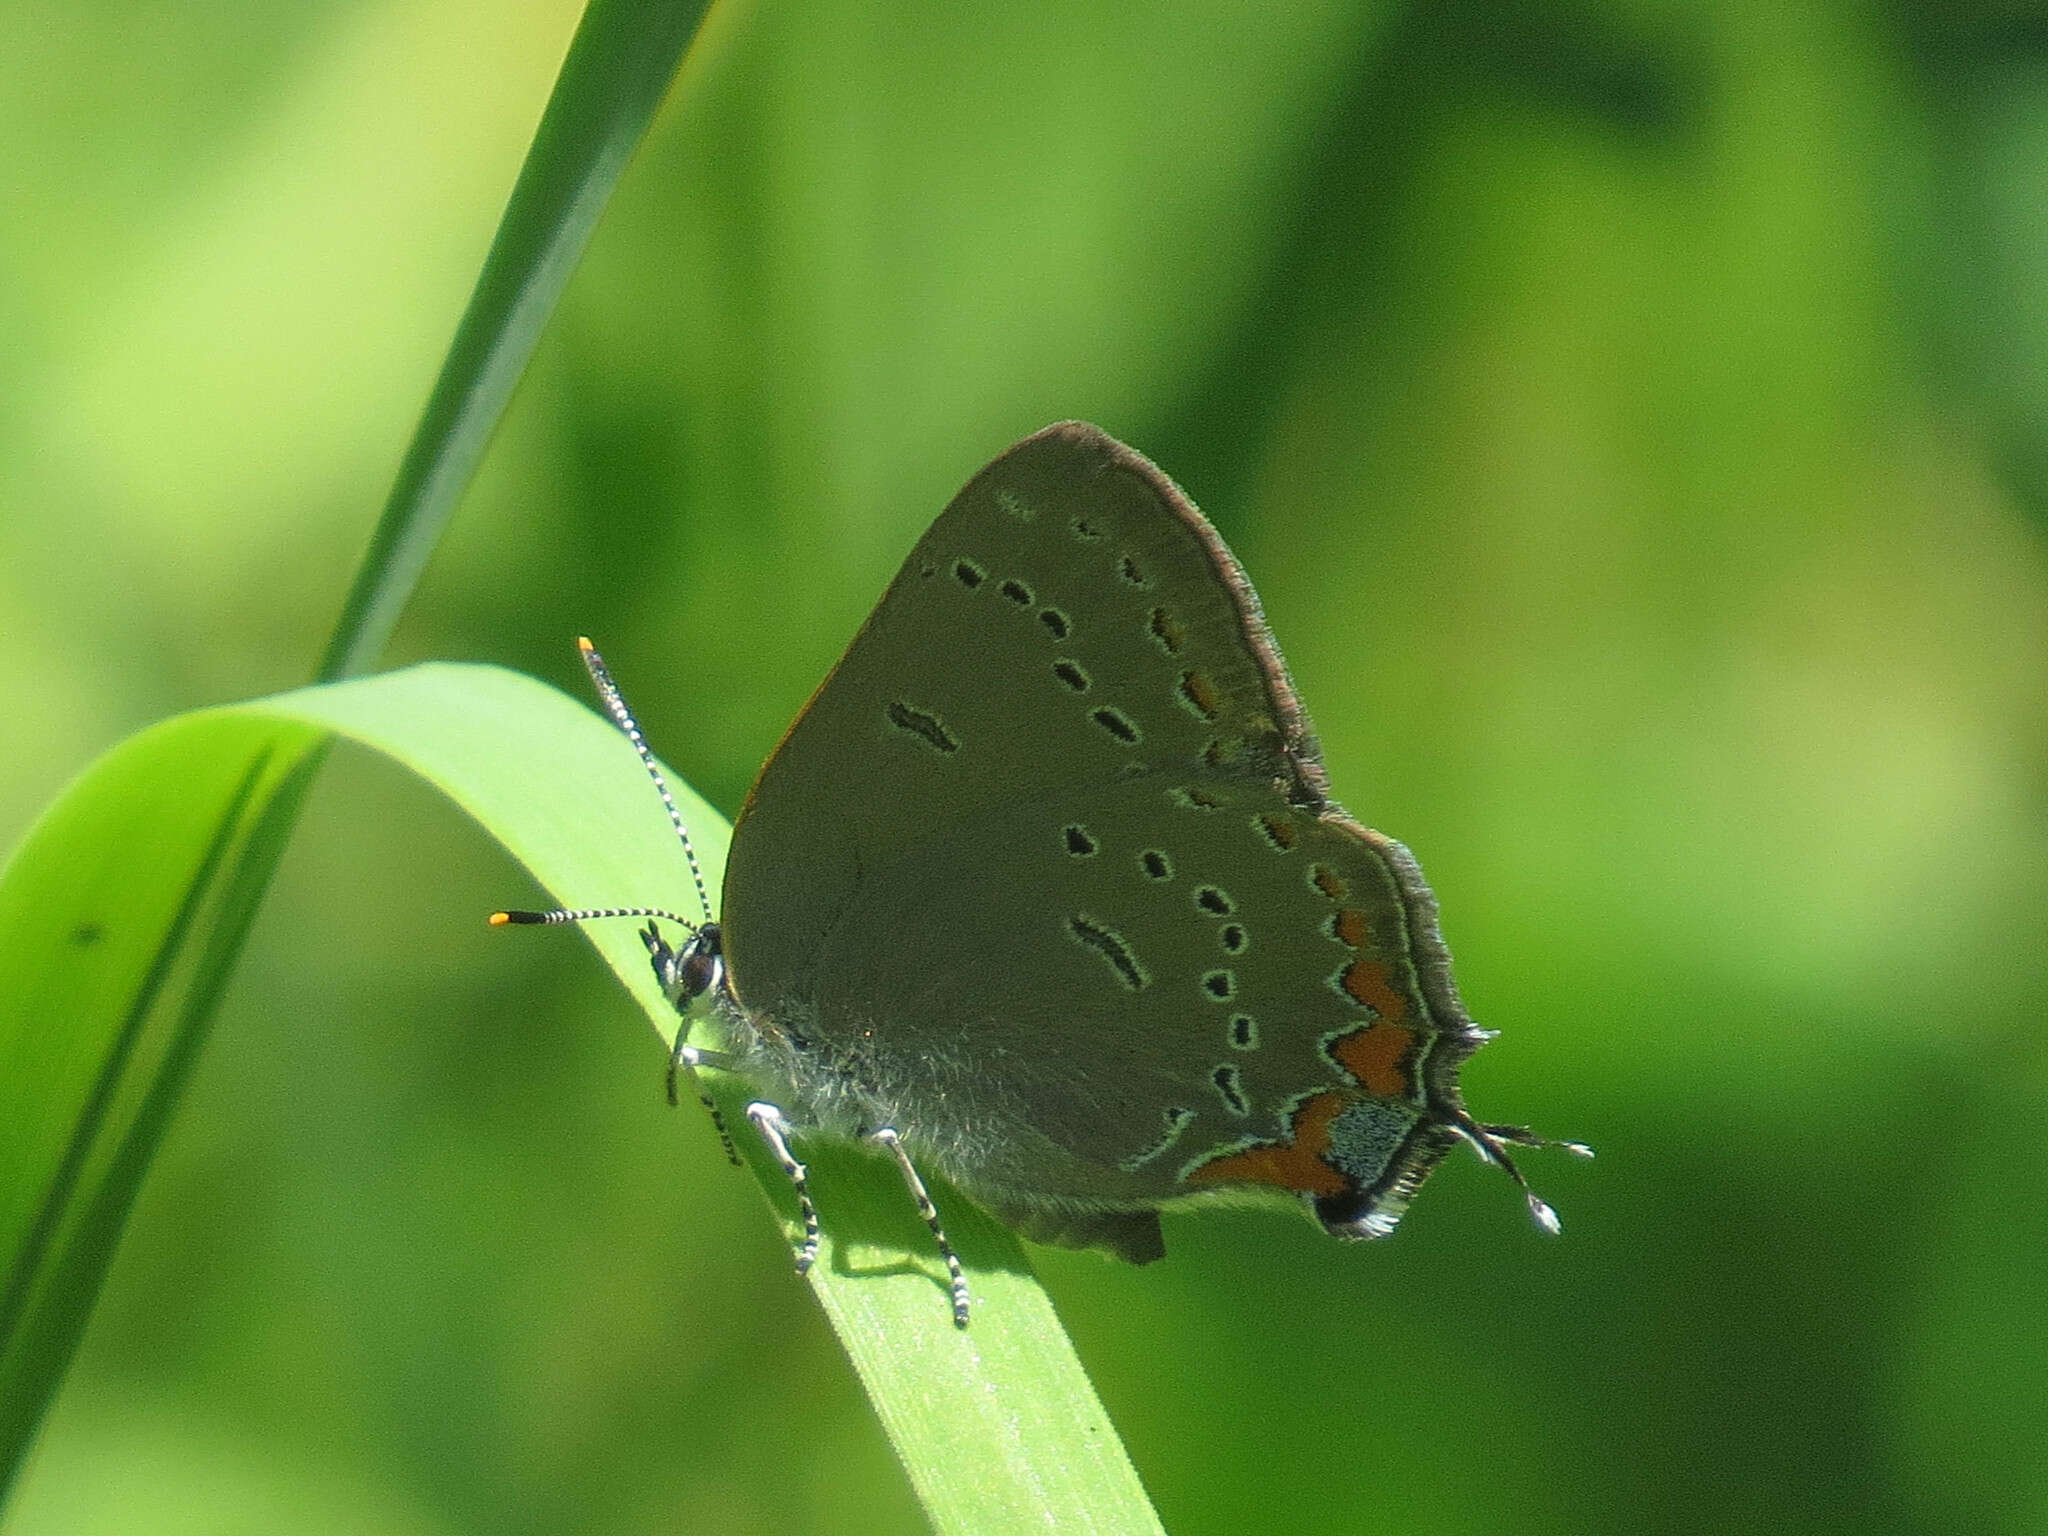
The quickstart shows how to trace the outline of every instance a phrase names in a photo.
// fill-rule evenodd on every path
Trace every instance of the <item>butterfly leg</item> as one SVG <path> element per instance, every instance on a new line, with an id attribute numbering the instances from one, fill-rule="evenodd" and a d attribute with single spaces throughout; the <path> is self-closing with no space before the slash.
<path id="1" fill-rule="evenodd" d="M 796 1254 L 796 1269 L 800 1275 L 808 1272 L 816 1259 L 820 1242 L 819 1221 L 808 1190 L 806 1168 L 792 1153 L 785 1136 L 788 1124 L 778 1106 L 757 1100 L 746 1107 L 746 1116 L 767 1144 L 794 1188 L 804 1235 Z"/>
<path id="2" fill-rule="evenodd" d="M 697 1100 L 707 1112 L 729 1162 L 736 1167 L 743 1166 L 721 1111 L 695 1074 L 698 1068 L 707 1067 L 717 1070 L 731 1070 L 730 1059 L 722 1053 L 702 1050 L 687 1044 L 687 1022 L 681 1026 L 669 1057 L 666 1075 L 667 1101 L 672 1108 L 679 1104 L 679 1077 L 688 1075 L 696 1089 Z"/>
<path id="3" fill-rule="evenodd" d="M 718 930 L 709 924 L 699 926 L 680 951 L 669 945 L 651 920 L 639 933 L 660 986 L 678 1015 L 677 1034 L 667 1063 L 666 1094 L 671 1108 L 679 1104 L 678 1077 L 689 1075 L 700 1102 L 709 1115 L 728 1160 L 735 1168 L 742 1165 L 722 1114 L 695 1074 L 699 1066 L 731 1071 L 732 1060 L 722 1053 L 699 1050 L 687 1044 L 692 1006 L 696 999 L 723 986 L 723 966 Z M 607 675 L 600 683 L 601 692 L 611 686 Z M 638 737 L 636 726 L 627 733 Z M 593 662 L 601 674 L 602 662 Z"/>
<path id="4" fill-rule="evenodd" d="M 900 1136 L 894 1129 L 885 1127 L 868 1133 L 865 1139 L 889 1152 L 893 1157 L 935 1241 L 948 1270 L 954 1319 L 957 1327 L 964 1328 L 968 1325 L 970 1300 L 962 1266 L 945 1232 L 927 1189 L 902 1145 Z"/>

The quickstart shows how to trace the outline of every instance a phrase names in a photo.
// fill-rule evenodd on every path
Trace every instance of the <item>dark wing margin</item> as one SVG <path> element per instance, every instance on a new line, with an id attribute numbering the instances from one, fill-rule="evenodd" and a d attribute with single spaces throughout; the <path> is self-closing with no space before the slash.
<path id="1" fill-rule="evenodd" d="M 1044 1245 L 1074 1249 L 1097 1249 L 1137 1265 L 1147 1264 L 1164 1257 L 1165 1247 L 1157 1211 L 1071 1210 L 1050 1206 L 1019 1204 L 984 1198 L 982 1203 L 1005 1224 L 1025 1238 Z"/>
<path id="2" fill-rule="evenodd" d="M 1214 527 L 1175 481 L 1144 455 L 1090 423 L 1072 420 L 1052 424 L 1016 446 L 1053 438 L 1099 456 L 1106 470 L 1133 476 L 1167 508 L 1196 539 L 1218 576 L 1237 614 L 1240 630 L 1262 673 L 1273 716 L 1280 729 L 1291 780 L 1287 796 L 1291 803 L 1317 811 L 1330 804 L 1329 784 L 1316 737 L 1249 579 Z"/>

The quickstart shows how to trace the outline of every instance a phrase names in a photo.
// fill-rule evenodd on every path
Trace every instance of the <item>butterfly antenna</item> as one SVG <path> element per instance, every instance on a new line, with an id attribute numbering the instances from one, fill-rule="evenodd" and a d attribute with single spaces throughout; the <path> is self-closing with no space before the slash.
<path id="1" fill-rule="evenodd" d="M 588 637 L 578 636 L 578 649 L 605 711 L 630 742 L 659 795 L 684 852 L 703 919 L 697 924 L 665 911 L 643 910 L 633 915 L 668 917 L 695 935 L 702 931 L 713 934 L 707 888 L 690 835 L 663 775 L 634 716 L 598 651 Z M 672 1003 L 682 1012 L 694 998 L 717 984 L 721 973 L 715 946 L 706 952 L 693 944 L 680 953 L 671 950 L 651 923 L 641 934 Z M 668 1064 L 666 1083 L 668 1103 L 678 1104 L 678 1079 L 687 1075 L 697 1086 L 697 1097 L 708 1113 L 729 1163 L 742 1165 L 720 1108 L 696 1077 L 700 1065 L 728 1065 L 722 1057 L 687 1045 L 689 1026 L 686 1020 L 679 1025 Z"/>
<path id="2" fill-rule="evenodd" d="M 691 839 L 670 791 L 637 723 L 599 653 L 588 638 L 578 636 L 578 649 L 607 714 L 629 740 L 655 787 L 681 843 L 691 875 L 704 921 L 710 921 L 710 912 L 707 890 Z M 694 931 L 700 924 L 685 922 L 684 926 Z M 664 912 L 649 915 L 673 916 Z"/>
<path id="3" fill-rule="evenodd" d="M 1561 1234 L 1561 1223 L 1554 1209 L 1536 1194 L 1506 1149 L 1508 1143 L 1530 1147 L 1554 1147 L 1588 1159 L 1594 1155 L 1591 1148 L 1581 1143 L 1540 1138 L 1522 1127 L 1478 1123 L 1461 1109 L 1447 1126 L 1472 1146 L 1481 1159 L 1505 1171 L 1522 1190 L 1532 1217 L 1538 1226 L 1553 1236 Z"/>
<path id="4" fill-rule="evenodd" d="M 701 925 L 667 909 L 635 907 L 631 908 L 525 910 L 504 910 L 491 913 L 487 921 L 493 926 L 516 925 L 554 925 L 615 918 L 665 918 L 694 933 Z"/>

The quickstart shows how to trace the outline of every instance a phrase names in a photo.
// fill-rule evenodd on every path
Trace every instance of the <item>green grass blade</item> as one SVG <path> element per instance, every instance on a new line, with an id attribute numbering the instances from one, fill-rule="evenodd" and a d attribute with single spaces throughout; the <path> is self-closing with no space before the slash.
<path id="1" fill-rule="evenodd" d="M 322 732 L 252 714 L 173 721 L 118 748 L 51 810 L 8 863 L 0 896 L 0 1078 L 8 1087 L 10 1113 L 0 1119 L 0 1489 L 8 1485 L 75 1348 L 131 1203 L 205 1034 L 208 1019 L 318 760 Z M 610 194 L 660 101 L 709 0 L 593 0 L 580 25 L 473 294 L 332 637 L 319 676 L 347 676 L 373 665 L 476 465 Z"/>
<path id="2" fill-rule="evenodd" d="M 224 730 L 178 719 L 144 733 L 110 753 L 47 812 L 0 873 L 0 1081 L 6 1084 L 7 1113 L 0 1117 L 0 1487 L 10 1481 L 78 1341 L 133 1197 L 199 1046 L 234 954 L 272 868 L 282 827 L 320 754 L 318 730 L 251 716 Z"/>
<path id="3" fill-rule="evenodd" d="M 80 1320 L 170 1096 L 148 1073 L 173 1078 L 189 1055 L 260 883 L 250 879 L 331 729 L 405 763 L 475 817 L 564 905 L 687 902 L 688 879 L 665 817 L 629 749 L 596 713 L 531 679 L 490 667 L 431 665 L 179 718 L 126 743 L 76 785 L 30 839 L 0 887 L 0 1068 L 75 1060 L 71 1073 L 9 1078 L 61 1100 L 44 1119 L 60 1127 L 95 1066 L 109 1059 L 131 1013 L 170 1020 L 165 1050 L 130 1050 L 83 1158 L 54 1135 L 6 1161 L 0 1212 L 46 1210 L 61 1187 L 58 1217 L 0 1227 L 6 1261 L 34 1250 L 32 1296 L 16 1336 L 0 1337 L 0 1380 L 7 1394 L 51 1390 Z M 806 1145 L 825 1222 L 827 1243 L 811 1279 L 938 1531 L 984 1535 L 1017 1531 L 1154 1532 L 1158 1523 L 1018 1241 L 959 1197 L 940 1192 L 978 1307 L 971 1330 L 953 1328 L 940 1264 L 891 1167 L 848 1146 Z M 629 923 L 584 930 L 666 1039 L 675 1025 Z M 785 1182 L 744 1131 L 745 1085 L 717 1077 L 709 1085 L 787 1230 L 796 1218 Z M 726 843 L 723 822 L 699 799 L 679 787 L 677 798 L 714 886 Z M 170 831 L 116 890 L 74 872 L 104 869 L 154 820 Z M 123 987 L 95 984 L 91 968 L 124 954 Z M 205 834 L 222 823 L 238 830 L 222 849 Z M 90 924 L 102 935 L 81 950 L 75 936 Z"/>
<path id="4" fill-rule="evenodd" d="M 665 93 L 709 0 L 592 0 L 579 26 L 467 307 L 387 500 L 317 675 L 324 680 L 360 675 L 375 665 L 422 570 L 466 487 L 609 197 Z"/>

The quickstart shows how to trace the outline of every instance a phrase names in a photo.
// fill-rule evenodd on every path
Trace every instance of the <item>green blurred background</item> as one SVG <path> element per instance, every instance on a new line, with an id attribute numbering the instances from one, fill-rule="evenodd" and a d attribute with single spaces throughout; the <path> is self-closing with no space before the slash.
<path id="1" fill-rule="evenodd" d="M 1177 1532 L 2027 1532 L 2048 1525 L 2048 558 L 2048 6 L 1741 0 L 1256 6 L 758 0 L 719 7 L 612 208 L 389 660 L 490 659 L 582 691 L 571 637 L 597 636 L 664 755 L 728 811 L 926 522 L 968 474 L 1014 438 L 1060 416 L 1091 417 L 1158 459 L 1218 521 L 1257 581 L 1352 809 L 1415 847 L 1438 890 L 1474 1015 L 1505 1033 L 1465 1077 L 1478 1112 L 1592 1140 L 1602 1161 L 1534 1160 L 1568 1231 L 1544 1240 L 1499 1178 L 1456 1159 L 1390 1243 L 1342 1249 L 1284 1213 L 1170 1220 L 1170 1261 L 1145 1271 L 1049 1252 L 1041 1267 L 1169 1528 Z M 920 1524 L 906 1484 L 753 1191 L 696 1116 L 663 1107 L 655 1039 L 574 939 L 488 932 L 482 914 L 535 893 L 480 833 L 391 768 L 344 754 L 324 774 L 5 1527 L 6 1532 L 903 1532 Z M 10 0 L 0 36 L 0 840 L 104 747 L 168 712 L 297 685 L 311 672 L 576 22 L 572 3 L 388 0 L 190 5 Z"/>

